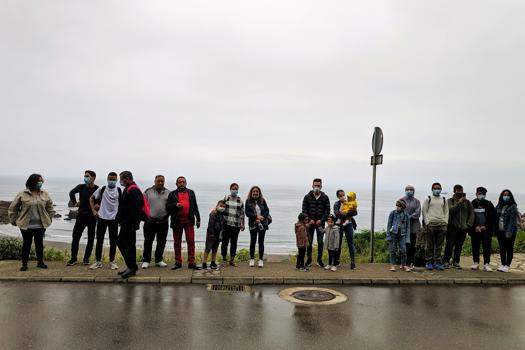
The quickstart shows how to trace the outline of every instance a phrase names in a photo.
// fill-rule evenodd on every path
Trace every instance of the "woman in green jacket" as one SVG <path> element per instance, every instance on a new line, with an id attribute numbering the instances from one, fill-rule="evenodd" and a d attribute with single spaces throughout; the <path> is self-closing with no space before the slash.
<path id="1" fill-rule="evenodd" d="M 47 268 L 43 260 L 43 240 L 45 231 L 50 225 L 55 212 L 52 201 L 48 193 L 41 189 L 44 181 L 40 174 L 31 174 L 26 182 L 26 188 L 18 193 L 12 202 L 8 210 L 9 219 L 12 225 L 19 227 L 23 238 L 22 257 L 22 264 L 21 271 L 26 271 L 31 247 L 34 238 L 37 259 L 37 268 Z"/>

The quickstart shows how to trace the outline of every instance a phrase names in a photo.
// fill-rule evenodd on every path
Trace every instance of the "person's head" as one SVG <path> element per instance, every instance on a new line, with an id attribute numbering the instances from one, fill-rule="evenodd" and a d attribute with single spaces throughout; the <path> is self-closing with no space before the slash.
<path id="1" fill-rule="evenodd" d="M 108 188 L 115 188 L 117 184 L 118 179 L 118 175 L 114 172 L 109 172 L 107 178 L 107 182 Z"/>
<path id="2" fill-rule="evenodd" d="M 405 210 L 406 206 L 404 202 L 399 200 L 397 201 L 396 202 L 396 211 L 401 212 Z"/>
<path id="3" fill-rule="evenodd" d="M 439 196 L 441 195 L 442 187 L 440 183 L 436 182 L 434 183 L 433 183 L 431 188 L 432 190 L 432 194 L 435 196 Z"/>
<path id="4" fill-rule="evenodd" d="M 250 190 L 248 195 L 248 199 L 251 200 L 256 200 L 263 199 L 262 191 L 261 190 L 259 186 L 253 186 Z"/>
<path id="5" fill-rule="evenodd" d="M 463 186 L 458 184 L 454 186 L 453 189 L 454 194 L 458 197 L 460 197 L 462 196 L 464 192 L 463 191 Z"/>
<path id="6" fill-rule="evenodd" d="M 342 202 L 346 201 L 346 195 L 344 191 L 344 190 L 340 190 L 342 189 L 336 191 L 336 195 L 339 201 Z"/>
<path id="7" fill-rule="evenodd" d="M 232 197 L 236 197 L 238 194 L 239 189 L 239 185 L 236 183 L 232 183 L 229 188 L 230 189 L 230 193 Z"/>
<path id="8" fill-rule="evenodd" d="M 226 202 L 223 200 L 219 200 L 217 203 L 216 208 L 217 212 L 221 213 L 225 213 L 224 212 L 226 208 Z"/>
<path id="9" fill-rule="evenodd" d="M 355 201 L 356 201 L 356 193 L 354 192 L 348 192 L 347 195 L 347 200 L 352 202 Z"/>
<path id="10" fill-rule="evenodd" d="M 84 174 L 84 183 L 88 185 L 92 184 L 94 183 L 96 178 L 96 174 L 94 171 L 90 170 L 86 170 Z"/>
<path id="11" fill-rule="evenodd" d="M 165 181 L 165 177 L 162 175 L 156 175 L 154 181 L 154 186 L 157 191 L 162 191 L 160 190 L 164 189 Z"/>
<path id="12" fill-rule="evenodd" d="M 34 173 L 29 176 L 27 180 L 25 185 L 28 190 L 33 191 L 38 191 L 40 190 L 42 186 L 44 181 L 41 175 L 39 174 Z"/>
<path id="13" fill-rule="evenodd" d="M 301 212 L 298 216 L 298 222 L 304 223 L 308 223 L 308 216 L 306 214 L 302 213 Z"/>
<path id="14" fill-rule="evenodd" d="M 476 198 L 479 200 L 484 200 L 486 198 L 487 190 L 486 188 L 482 187 L 478 187 L 476 190 Z"/>
<path id="15" fill-rule="evenodd" d="M 335 222 L 335 216 L 332 214 L 330 214 L 327 219 L 327 221 L 326 221 L 329 226 L 333 226 Z"/>
<path id="16" fill-rule="evenodd" d="M 511 191 L 507 189 L 506 189 L 502 191 L 499 197 L 498 204 L 499 206 L 514 205 L 516 204 L 514 197 Z"/>
<path id="17" fill-rule="evenodd" d="M 184 191 L 186 189 L 187 183 L 186 178 L 183 176 L 179 176 L 176 180 L 176 186 L 178 190 Z"/>
<path id="18" fill-rule="evenodd" d="M 120 180 L 120 185 L 124 187 L 126 187 L 132 184 L 133 182 L 133 176 L 131 172 L 126 170 L 127 171 L 124 171 L 119 174 Z"/>
<path id="19" fill-rule="evenodd" d="M 405 188 L 405 195 L 408 197 L 413 197 L 415 193 L 415 189 L 414 186 L 410 185 L 407 185 Z"/>
<path id="20" fill-rule="evenodd" d="M 313 179 L 312 188 L 315 194 L 320 193 L 322 188 L 322 179 L 318 178 Z"/>

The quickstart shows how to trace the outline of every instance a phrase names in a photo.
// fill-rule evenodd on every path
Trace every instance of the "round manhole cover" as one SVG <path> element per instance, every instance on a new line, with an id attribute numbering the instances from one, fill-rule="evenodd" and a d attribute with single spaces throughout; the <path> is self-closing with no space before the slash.
<path id="1" fill-rule="evenodd" d="M 278 295 L 283 299 L 293 303 L 311 305 L 330 305 L 345 302 L 348 298 L 343 294 L 334 290 L 324 288 L 310 287 L 298 287 L 294 288 L 290 288 L 282 290 Z"/>
<path id="2" fill-rule="evenodd" d="M 308 289 L 310 290 L 303 290 L 295 292 L 291 295 L 295 298 L 303 301 L 322 302 L 332 300 L 336 297 L 333 293 L 327 291 L 319 290 L 312 290 Z"/>

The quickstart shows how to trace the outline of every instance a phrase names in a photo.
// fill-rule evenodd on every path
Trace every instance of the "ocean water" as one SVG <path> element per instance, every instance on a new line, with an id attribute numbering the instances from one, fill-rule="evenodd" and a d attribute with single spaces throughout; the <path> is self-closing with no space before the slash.
<path id="1" fill-rule="evenodd" d="M 288 254 L 295 251 L 295 237 L 293 226 L 301 209 L 303 197 L 309 190 L 309 186 L 261 186 L 261 190 L 268 203 L 273 220 L 265 239 L 265 251 L 269 254 Z M 52 225 L 46 232 L 46 240 L 70 243 L 74 221 L 63 220 L 68 212 L 67 204 L 69 200 L 68 192 L 83 179 L 72 179 L 46 178 L 44 187 L 50 194 L 56 206 L 57 213 L 61 214 L 62 218 L 55 219 Z M 195 190 L 203 224 L 200 229 L 196 229 L 196 248 L 203 250 L 209 213 L 218 200 L 223 198 L 228 191 L 228 184 L 222 185 L 198 183 L 189 183 L 189 188 Z M 399 199 L 404 193 L 402 188 L 400 191 L 379 191 L 376 196 L 376 215 L 375 226 L 376 230 L 385 229 L 389 212 L 394 209 L 395 200 Z M 346 191 L 356 191 L 358 203 L 358 214 L 355 218 L 359 229 L 369 229 L 371 224 L 371 189 L 342 188 Z M 0 200 L 12 200 L 18 191 L 24 188 L 25 179 L 13 177 L 0 177 Z M 0 225 L 0 233 L 15 236 L 21 236 L 18 228 L 8 225 Z M 246 230 L 239 235 L 239 248 L 249 248 L 249 231 Z M 326 186 L 322 189 L 330 198 L 331 206 L 336 199 L 335 194 L 336 188 Z M 143 234 L 141 228 L 137 233 L 137 247 L 143 247 Z M 248 185 L 241 184 L 240 194 L 244 199 L 249 189 Z M 151 181 L 140 181 L 136 183 L 143 189 L 152 186 Z M 173 240 L 171 232 L 168 236 L 167 250 L 173 250 Z M 525 196 L 516 196 L 518 204 L 525 203 Z M 84 243 L 88 240 L 85 232 L 80 243 Z M 422 202 L 426 195 L 419 196 L 415 194 Z M 100 180 L 96 182 L 100 186 L 106 183 Z M 495 202 L 495 195 L 488 198 Z M 467 198 L 474 198 L 473 194 L 468 194 Z M 166 186 L 170 189 L 175 186 Z"/>

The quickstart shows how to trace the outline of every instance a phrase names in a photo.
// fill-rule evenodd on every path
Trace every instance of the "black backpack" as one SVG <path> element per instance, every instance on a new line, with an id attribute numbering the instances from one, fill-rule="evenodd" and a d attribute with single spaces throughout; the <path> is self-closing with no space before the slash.
<path id="1" fill-rule="evenodd" d="M 104 186 L 101 188 L 100 195 L 100 199 L 95 199 L 95 204 L 99 204 L 100 206 L 103 196 L 104 192 L 106 188 L 106 186 Z M 118 192 L 119 196 L 119 202 L 120 204 L 122 193 L 122 191 L 120 187 L 117 187 Z"/>

